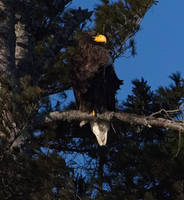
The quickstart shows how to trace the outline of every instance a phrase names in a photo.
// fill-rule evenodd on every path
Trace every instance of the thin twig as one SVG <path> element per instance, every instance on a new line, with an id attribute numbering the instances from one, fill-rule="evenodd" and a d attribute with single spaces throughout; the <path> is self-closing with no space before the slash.
<path id="1" fill-rule="evenodd" d="M 76 194 L 76 196 L 79 200 L 83 200 L 79 197 L 80 196 Z"/>
<path id="2" fill-rule="evenodd" d="M 166 114 L 169 119 L 172 119 L 169 115 L 168 113 L 175 113 L 181 111 L 178 109 L 172 110 L 168 110 L 162 109 L 156 112 L 151 114 L 150 117 L 154 117 L 154 116 L 162 113 L 163 112 Z"/>
<path id="3" fill-rule="evenodd" d="M 111 121 L 111 126 L 115 134 L 117 134 L 117 133 L 112 122 Z"/>
<path id="4" fill-rule="evenodd" d="M 130 33 L 128 34 L 126 38 L 125 36 L 125 38 L 121 43 L 118 49 L 116 50 L 115 50 L 114 54 L 116 59 L 119 55 L 120 56 L 121 53 L 117 53 L 120 52 L 122 50 L 123 46 L 130 38 L 134 36 L 137 31 L 136 31 L 132 33 Z M 141 21 L 142 23 L 143 17 L 142 17 L 138 19 L 137 20 L 136 24 L 137 26 L 140 25 Z M 119 31 L 118 35 L 120 33 Z"/>
<path id="5" fill-rule="evenodd" d="M 181 129 L 178 133 L 178 146 L 177 151 L 175 155 L 176 158 L 179 154 L 181 149 Z"/>

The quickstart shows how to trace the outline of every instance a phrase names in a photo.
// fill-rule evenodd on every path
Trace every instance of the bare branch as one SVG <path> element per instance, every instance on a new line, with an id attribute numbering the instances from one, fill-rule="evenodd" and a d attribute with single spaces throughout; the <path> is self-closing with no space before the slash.
<path id="1" fill-rule="evenodd" d="M 117 119 L 121 121 L 122 122 L 127 123 L 133 125 L 142 125 L 150 128 L 153 127 L 158 127 L 167 129 L 175 131 L 179 131 L 184 133 L 184 122 L 165 119 L 163 118 L 158 118 L 151 116 L 145 116 L 128 113 L 122 112 L 106 112 L 102 114 L 95 116 L 95 117 L 90 114 L 76 110 L 71 110 L 69 111 L 65 111 L 61 112 L 55 111 L 57 112 L 52 112 L 48 115 L 43 118 L 38 119 L 38 117 L 34 122 L 34 129 L 41 129 L 43 128 L 50 123 L 58 121 L 79 121 L 84 121 L 82 120 L 89 121 L 93 120 L 100 121 L 100 120 L 107 121 L 112 121 L 113 119 Z"/>
<path id="2" fill-rule="evenodd" d="M 180 109 L 170 110 L 160 109 L 162 110 L 160 110 L 156 112 L 151 114 L 150 116 L 152 116 L 152 117 L 162 113 L 164 113 L 168 116 L 167 117 L 171 119 L 171 116 L 170 118 L 169 113 L 174 113 L 182 111 Z"/>

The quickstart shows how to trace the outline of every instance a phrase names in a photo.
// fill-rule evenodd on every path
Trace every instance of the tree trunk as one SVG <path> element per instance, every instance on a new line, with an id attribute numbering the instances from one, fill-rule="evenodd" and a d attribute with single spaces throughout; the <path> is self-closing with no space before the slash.
<path id="1" fill-rule="evenodd" d="M 31 38 L 32 36 L 29 32 L 30 13 L 31 11 L 30 6 L 28 6 L 27 1 L 22 2 L 20 1 L 14 1 L 0 0 L 0 10 L 1 14 L 0 23 L 0 104 L 0 111 L 1 109 L 0 118 L 0 136 L 3 136 L 7 140 L 6 147 L 6 151 L 11 151 L 15 147 L 20 147 L 24 142 L 26 138 L 22 135 L 23 129 L 25 129 L 26 124 L 26 120 L 21 122 L 21 127 L 17 124 L 18 120 L 16 117 L 17 107 L 16 103 L 17 103 L 16 99 L 18 94 L 17 91 L 19 91 L 19 79 L 21 75 L 25 75 L 27 69 L 33 65 L 33 43 Z"/>
<path id="2" fill-rule="evenodd" d="M 1 14 L 0 23 L 0 74 L 2 78 L 2 75 L 7 75 L 11 77 L 11 76 L 14 72 L 15 68 L 15 34 L 14 30 L 15 20 L 15 13 L 12 4 L 5 0 L 1 0 L 0 3 L 0 10 Z"/>

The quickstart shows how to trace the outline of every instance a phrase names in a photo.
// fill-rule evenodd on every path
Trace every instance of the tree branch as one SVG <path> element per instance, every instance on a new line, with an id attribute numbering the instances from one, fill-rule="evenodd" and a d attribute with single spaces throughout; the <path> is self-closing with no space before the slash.
<path id="1" fill-rule="evenodd" d="M 33 124 L 34 124 L 34 129 L 42 129 L 46 126 L 53 122 L 60 121 L 84 121 L 89 121 L 94 120 L 98 121 L 102 120 L 111 122 L 113 119 L 117 119 L 121 121 L 122 122 L 127 123 L 133 125 L 142 125 L 151 128 L 152 126 L 156 127 L 163 128 L 175 131 L 179 131 L 184 133 L 184 122 L 165 119 L 163 118 L 158 118 L 151 116 L 145 116 L 128 113 L 122 112 L 106 112 L 102 114 L 100 114 L 95 117 L 90 114 L 76 110 L 72 110 L 68 111 L 65 111 L 61 112 L 55 111 L 57 112 L 52 112 L 48 115 L 42 118 L 36 119 Z"/>

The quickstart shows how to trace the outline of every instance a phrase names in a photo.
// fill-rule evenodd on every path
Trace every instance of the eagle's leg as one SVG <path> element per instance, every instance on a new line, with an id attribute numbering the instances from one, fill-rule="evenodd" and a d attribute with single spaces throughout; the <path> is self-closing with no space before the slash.
<path id="1" fill-rule="evenodd" d="M 81 121 L 80 123 L 80 127 L 81 127 L 87 124 L 89 122 L 87 121 Z M 92 110 L 92 116 L 96 116 L 96 114 L 95 110 Z"/>

